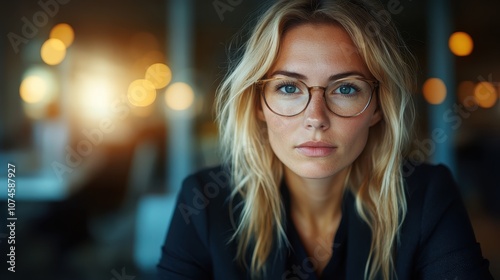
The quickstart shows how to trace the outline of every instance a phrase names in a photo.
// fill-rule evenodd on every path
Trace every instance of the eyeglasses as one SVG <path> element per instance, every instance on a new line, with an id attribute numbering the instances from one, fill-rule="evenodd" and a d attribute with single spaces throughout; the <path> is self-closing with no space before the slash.
<path id="1" fill-rule="evenodd" d="M 347 77 L 333 81 L 325 87 L 319 86 L 308 87 L 303 81 L 293 78 L 281 77 L 259 80 L 255 83 L 259 88 L 267 107 L 277 115 L 289 117 L 297 115 L 303 112 L 307 107 L 312 97 L 311 92 L 314 89 L 321 89 L 328 109 L 333 113 L 341 117 L 352 117 L 357 116 L 364 112 L 369 105 L 373 94 L 379 85 L 378 81 L 371 80 L 359 77 Z"/>

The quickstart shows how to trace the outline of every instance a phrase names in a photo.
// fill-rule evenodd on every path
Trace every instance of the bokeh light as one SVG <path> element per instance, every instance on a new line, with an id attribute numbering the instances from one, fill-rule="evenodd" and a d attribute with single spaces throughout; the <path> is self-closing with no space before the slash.
<path id="1" fill-rule="evenodd" d="M 165 98 L 166 103 L 168 107 L 174 110 L 184 110 L 188 108 L 193 104 L 194 100 L 194 93 L 192 89 L 187 83 L 178 82 L 169 86 L 166 91 Z"/>
<path id="2" fill-rule="evenodd" d="M 50 38 L 57 39 L 58 39 L 63 42 L 63 44 L 67 47 L 68 47 L 73 43 L 74 39 L 74 31 L 72 27 L 68 24 L 64 23 L 59 23 L 61 24 L 58 24 L 52 28 L 50 34 Z"/>
<path id="3" fill-rule="evenodd" d="M 450 36 L 449 41 L 449 47 L 452 52 L 453 53 L 458 56 L 466 56 L 470 54 L 472 52 L 473 48 L 473 41 L 470 35 L 464 32 L 455 32 Z"/>
<path id="4" fill-rule="evenodd" d="M 83 116 L 88 120 L 96 120 L 105 118 L 111 116 L 112 114 L 111 106 L 116 95 L 116 86 L 117 82 L 104 75 L 99 75 L 99 71 L 95 73 L 81 73 L 77 75 L 75 83 L 76 93 L 76 97 L 74 101 L 74 104 L 79 107 Z"/>
<path id="5" fill-rule="evenodd" d="M 481 82 L 476 85 L 476 86 L 474 90 L 474 94 L 475 100 L 480 107 L 486 108 L 490 108 L 494 106 L 496 104 L 497 100 L 497 93 L 495 88 L 491 83 L 487 82 Z"/>
<path id="6" fill-rule="evenodd" d="M 31 66 L 24 71 L 22 75 L 22 81 L 30 76 L 35 76 L 41 78 L 44 82 L 46 86 L 46 93 L 41 101 L 41 103 L 47 104 L 57 99 L 57 96 L 59 92 L 59 88 L 58 81 L 56 73 L 55 74 L 52 68 L 46 65 L 40 64 Z"/>
<path id="7" fill-rule="evenodd" d="M 83 52 L 75 51 L 72 63 L 75 70 L 69 78 L 69 82 L 70 94 L 66 102 L 75 117 L 75 121 L 81 122 L 83 126 L 95 126 L 104 119 L 116 119 L 121 114 L 115 109 L 127 106 L 126 96 L 127 88 L 130 81 L 127 75 L 127 71 L 122 62 L 113 56 L 113 52 L 109 50 L 107 45 L 96 45 L 96 50 L 87 50 Z M 113 136 L 105 141 L 113 141 L 118 140 L 114 137 L 120 133 L 113 133 Z"/>
<path id="8" fill-rule="evenodd" d="M 160 89 L 166 87 L 171 80 L 172 76 L 172 74 L 170 68 L 166 65 L 162 63 L 156 63 L 148 67 L 148 68 L 145 75 L 146 80 L 150 81 L 154 86 L 156 89 Z"/>
<path id="9" fill-rule="evenodd" d="M 23 101 L 27 103 L 37 103 L 41 101 L 46 97 L 48 92 L 48 88 L 47 84 L 41 77 L 37 76 L 27 76 L 22 82 L 20 86 L 20 95 Z"/>
<path id="10" fill-rule="evenodd" d="M 66 47 L 62 41 L 61 40 L 52 38 L 53 39 L 48 39 L 42 46 L 41 51 L 41 55 L 42 59 L 46 64 L 51 65 L 56 65 L 62 62 L 66 54 Z"/>
<path id="11" fill-rule="evenodd" d="M 144 79 L 137 79 L 130 84 L 128 90 L 127 96 L 130 103 L 135 106 L 142 107 L 149 106 L 155 101 L 156 97 L 156 89 L 154 85 L 151 81 Z"/>
<path id="12" fill-rule="evenodd" d="M 442 103 L 446 97 L 447 92 L 446 87 L 444 83 L 441 79 L 437 78 L 430 78 L 425 81 L 425 82 L 422 89 L 424 97 L 427 102 L 431 104 L 437 105 Z"/>

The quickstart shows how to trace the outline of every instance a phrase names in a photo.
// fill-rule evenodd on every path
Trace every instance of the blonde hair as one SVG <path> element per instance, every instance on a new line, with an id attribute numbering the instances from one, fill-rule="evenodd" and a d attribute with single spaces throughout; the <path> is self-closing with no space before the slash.
<path id="1" fill-rule="evenodd" d="M 268 142 L 265 125 L 256 118 L 261 99 L 253 83 L 264 77 L 275 61 L 283 33 L 292 26 L 304 23 L 327 23 L 340 24 L 350 36 L 373 76 L 380 82 L 377 98 L 379 108 L 383 116 L 382 121 L 370 129 L 369 139 L 363 152 L 352 164 L 346 185 L 356 198 L 356 211 L 372 230 L 372 240 L 369 256 L 365 268 L 365 279 L 373 279 L 380 274 L 384 280 L 395 277 L 393 256 L 400 227 L 406 213 L 406 205 L 402 167 L 402 158 L 409 144 L 409 136 L 414 116 L 410 93 L 413 86 L 412 66 L 407 62 L 411 56 L 385 10 L 378 4 L 371 1 L 353 0 L 322 1 L 301 0 L 297 1 L 277 1 L 261 17 L 243 48 L 243 54 L 225 78 L 218 90 L 216 104 L 224 163 L 231 169 L 232 198 L 240 194 L 243 199 L 241 213 L 233 238 L 238 241 L 237 259 L 247 266 L 245 255 L 251 249 L 250 269 L 253 277 L 265 276 L 265 263 L 275 242 L 281 247 L 288 242 L 283 224 L 284 210 L 279 188 L 283 173 L 282 164 L 275 156 Z"/>

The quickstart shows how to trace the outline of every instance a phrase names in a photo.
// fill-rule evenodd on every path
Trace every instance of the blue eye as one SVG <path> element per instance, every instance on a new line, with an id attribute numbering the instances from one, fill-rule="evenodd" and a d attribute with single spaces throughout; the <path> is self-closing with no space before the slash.
<path id="1" fill-rule="evenodd" d="M 358 89 L 352 85 L 342 85 L 338 87 L 336 92 L 341 94 L 344 95 L 349 95 L 357 93 L 360 90 Z"/>
<path id="2" fill-rule="evenodd" d="M 288 94 L 297 93 L 299 90 L 296 86 L 292 85 L 284 85 L 280 87 L 279 90 L 284 93 Z"/>

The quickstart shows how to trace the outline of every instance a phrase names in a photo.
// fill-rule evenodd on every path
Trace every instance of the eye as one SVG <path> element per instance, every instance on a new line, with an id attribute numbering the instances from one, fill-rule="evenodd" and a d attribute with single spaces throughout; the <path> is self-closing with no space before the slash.
<path id="1" fill-rule="evenodd" d="M 300 90 L 295 84 L 291 83 L 285 83 L 278 85 L 277 88 L 280 92 L 280 93 L 285 94 L 290 94 L 299 93 L 300 91 Z"/>
<path id="2" fill-rule="evenodd" d="M 350 84 L 344 84 L 340 86 L 335 90 L 335 93 L 338 93 L 342 95 L 351 95 L 356 93 L 359 92 L 359 88 L 354 85 Z"/>

